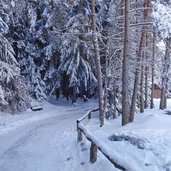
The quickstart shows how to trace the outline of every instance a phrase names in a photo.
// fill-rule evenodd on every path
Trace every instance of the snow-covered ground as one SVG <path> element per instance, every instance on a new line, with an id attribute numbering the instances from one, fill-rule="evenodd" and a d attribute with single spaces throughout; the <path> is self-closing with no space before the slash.
<path id="1" fill-rule="evenodd" d="M 76 170 L 85 171 L 104 171 L 105 167 L 108 171 L 113 170 L 113 166 L 102 156 L 100 158 L 97 163 L 93 164 L 93 165 L 89 163 L 89 155 L 88 142 L 78 144 L 76 138 L 76 119 L 80 117 L 85 114 L 88 109 L 97 108 L 97 104 L 95 100 L 90 100 L 87 102 L 79 102 L 73 106 L 68 102 L 64 98 L 57 102 L 52 99 L 51 102 L 53 103 L 46 103 L 43 110 L 41 111 L 34 112 L 30 110 L 21 114 L 10 116 L 12 115 L 1 115 L 0 118 L 0 171 L 78 171 Z"/>
<path id="2" fill-rule="evenodd" d="M 112 171 L 117 170 L 99 151 L 97 161 L 92 165 L 89 161 L 89 153 L 90 143 L 84 138 L 83 142 L 77 144 L 76 135 L 76 120 L 84 115 L 87 110 L 96 108 L 98 103 L 94 100 L 89 100 L 87 103 L 80 101 L 73 106 L 64 99 L 61 99 L 57 102 L 52 98 L 49 103 L 45 103 L 43 110 L 35 112 L 29 110 L 23 113 L 16 115 L 0 115 L 0 171 L 78 171 Z M 121 158 L 125 163 L 129 163 L 135 171 L 167 171 L 171 170 L 171 115 L 163 114 L 167 111 L 162 111 L 158 109 L 159 100 L 155 100 L 155 109 L 152 110 L 148 109 L 142 114 L 136 114 L 134 122 L 122 127 L 120 118 L 113 120 L 106 121 L 104 126 L 101 129 L 99 126 L 97 113 L 93 114 L 93 118 L 84 124 L 88 130 L 108 148 L 108 150 L 112 151 L 116 158 Z M 168 104 L 171 111 L 171 101 L 169 98 Z"/>
<path id="3" fill-rule="evenodd" d="M 121 122 L 120 118 L 110 121 L 106 121 L 105 125 L 102 129 L 98 127 L 96 119 L 94 119 L 88 124 L 88 128 L 100 141 L 105 142 L 105 145 L 114 153 L 116 158 L 121 159 L 123 164 L 125 161 L 125 166 L 129 162 L 131 167 L 136 171 L 171 171 L 171 115 L 165 114 L 167 110 L 163 111 L 158 109 L 159 103 L 159 99 L 155 99 L 155 109 L 152 110 L 150 109 L 145 110 L 145 113 L 140 113 L 135 115 L 135 122 L 129 124 L 123 127 L 121 126 Z M 171 98 L 168 101 L 168 110 L 171 109 Z"/>

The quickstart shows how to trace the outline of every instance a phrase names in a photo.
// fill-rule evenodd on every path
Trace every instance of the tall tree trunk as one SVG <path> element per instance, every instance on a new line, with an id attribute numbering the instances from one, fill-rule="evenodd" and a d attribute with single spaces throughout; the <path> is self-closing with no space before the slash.
<path id="1" fill-rule="evenodd" d="M 133 122 L 134 118 L 135 109 L 137 97 L 138 89 L 140 78 L 140 64 L 142 52 L 142 48 L 144 44 L 145 39 L 145 35 L 146 35 L 145 31 L 143 31 L 141 34 L 140 41 L 139 50 L 138 48 L 137 55 L 137 65 L 135 73 L 134 86 L 132 98 L 131 102 L 130 113 L 130 119 L 129 117 L 130 122 Z M 146 21 L 147 20 L 149 15 L 149 11 L 148 7 L 150 6 L 151 0 L 145 0 L 144 7 L 144 21 Z M 137 20 L 136 22 L 138 22 Z M 143 30 L 145 29 L 141 29 Z"/>
<path id="2" fill-rule="evenodd" d="M 139 79 L 140 70 L 139 66 L 138 64 L 137 67 L 135 73 L 134 85 L 132 98 L 131 102 L 130 113 L 129 121 L 132 122 L 133 122 L 134 118 L 134 114 L 136 102 L 138 89 Z M 140 57 L 137 52 L 137 62 L 139 65 L 140 60 Z M 140 42 L 140 47 L 142 47 L 141 44 Z M 141 52 L 141 49 L 140 50 Z"/>
<path id="3" fill-rule="evenodd" d="M 92 26 L 93 40 L 95 56 L 96 62 L 96 66 L 98 82 L 99 101 L 99 107 L 100 111 L 99 114 L 100 126 L 103 126 L 104 124 L 105 111 L 104 110 L 104 101 L 103 84 L 102 76 L 101 65 L 100 58 L 99 47 L 98 38 L 96 28 L 96 17 L 95 8 L 95 4 L 94 0 L 89 0 L 89 1 L 91 8 L 91 16 L 92 24 L 91 24 Z"/>
<path id="4" fill-rule="evenodd" d="M 155 49 L 156 35 L 157 34 L 153 33 L 153 45 L 152 60 L 152 78 L 151 83 L 152 81 L 151 86 L 151 95 L 150 108 L 153 109 L 154 107 L 154 100 L 153 102 L 154 94 L 154 67 L 155 53 Z"/>
<path id="5" fill-rule="evenodd" d="M 166 87 L 162 86 L 161 93 L 160 105 L 160 109 L 163 110 L 165 109 L 164 105 L 165 107 L 165 88 Z M 161 79 L 163 80 L 165 79 Z M 165 81 L 161 81 L 163 82 Z"/>
<path id="6" fill-rule="evenodd" d="M 72 88 L 72 103 L 75 103 L 77 100 L 77 86 L 75 84 Z"/>
<path id="7" fill-rule="evenodd" d="M 167 89 L 168 89 L 166 85 L 165 97 L 164 102 L 164 107 L 166 110 L 167 106 Z"/>
<path id="8" fill-rule="evenodd" d="M 160 109 L 162 109 L 162 110 L 166 108 L 166 104 L 167 100 L 166 97 L 167 99 L 166 95 L 167 87 L 168 75 L 168 71 L 170 64 L 170 41 L 168 40 L 166 40 L 166 47 L 165 52 L 164 63 L 163 68 L 162 83 L 161 96 L 160 105 Z"/>
<path id="9" fill-rule="evenodd" d="M 116 116 L 117 109 L 117 105 L 116 98 L 117 100 L 116 94 L 117 96 L 117 91 L 118 90 L 114 89 L 114 93 L 113 97 L 114 105 L 113 118 L 114 119 L 115 119 L 117 115 Z"/>
<path id="10" fill-rule="evenodd" d="M 103 81 L 105 81 L 104 85 L 105 83 L 104 90 L 104 109 L 106 112 L 107 108 L 107 102 L 108 98 L 107 100 L 108 94 L 107 88 L 108 86 L 108 58 L 109 54 L 108 47 L 106 47 L 105 54 L 105 80 Z"/>
<path id="11" fill-rule="evenodd" d="M 141 66 L 141 73 L 140 88 L 140 113 L 143 113 L 144 111 L 144 68 L 143 63 Z M 144 54 L 143 52 L 142 58 L 142 62 L 144 61 Z"/>
<path id="12" fill-rule="evenodd" d="M 144 108 L 147 109 L 148 107 L 148 81 L 149 67 L 147 64 L 147 62 L 146 62 L 145 71 L 145 85 L 144 83 L 145 87 L 144 89 L 145 93 Z M 146 35 L 146 48 L 148 48 L 148 45 L 149 41 L 148 43 L 149 37 L 148 32 Z M 148 52 L 146 50 L 145 55 L 145 61 L 146 61 L 148 60 L 149 56 Z"/>
<path id="13" fill-rule="evenodd" d="M 120 5 L 121 3 L 121 10 L 120 11 L 121 15 L 125 15 L 125 10 L 124 5 L 125 7 L 124 2 L 124 0 L 121 0 Z"/>
<path id="14" fill-rule="evenodd" d="M 125 19 L 124 36 L 124 46 L 123 63 L 122 81 L 122 125 L 127 125 L 125 124 L 129 123 L 129 100 L 128 83 L 128 76 L 129 66 L 128 68 L 129 62 L 129 56 L 130 36 L 129 38 L 130 34 L 130 0 L 126 0 L 125 3 Z"/>
<path id="15" fill-rule="evenodd" d="M 139 79 L 140 75 L 141 66 L 140 68 L 140 66 L 141 56 L 143 44 L 144 44 L 145 32 L 141 33 L 140 43 L 139 50 L 137 53 L 137 66 L 135 74 L 134 86 L 132 98 L 130 112 L 130 122 L 133 122 L 134 118 L 135 107 L 137 98 L 138 88 L 140 77 Z"/>
<path id="16" fill-rule="evenodd" d="M 149 69 L 146 65 L 145 70 L 145 97 L 144 108 L 147 109 L 148 107 L 148 75 L 149 77 L 148 73 Z"/>

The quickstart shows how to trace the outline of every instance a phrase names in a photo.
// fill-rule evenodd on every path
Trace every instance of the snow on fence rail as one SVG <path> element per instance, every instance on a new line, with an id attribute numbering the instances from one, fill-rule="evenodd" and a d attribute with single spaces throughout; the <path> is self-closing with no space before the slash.
<path id="1" fill-rule="evenodd" d="M 94 109 L 96 110 L 91 110 L 89 111 L 82 117 L 76 121 L 77 123 L 77 133 L 78 131 L 77 140 L 78 142 L 82 141 L 83 137 L 83 133 L 87 139 L 91 142 L 90 153 L 90 162 L 93 163 L 97 160 L 97 149 L 99 149 L 106 158 L 117 168 L 124 171 L 130 170 L 132 171 L 135 169 L 131 168 L 131 167 L 129 163 L 124 161 L 123 160 L 121 156 L 119 156 L 109 149 L 106 145 L 91 134 L 88 130 L 81 122 L 86 119 L 86 118 L 91 119 L 91 116 L 92 112 L 95 112 L 99 110 L 100 109 Z"/>

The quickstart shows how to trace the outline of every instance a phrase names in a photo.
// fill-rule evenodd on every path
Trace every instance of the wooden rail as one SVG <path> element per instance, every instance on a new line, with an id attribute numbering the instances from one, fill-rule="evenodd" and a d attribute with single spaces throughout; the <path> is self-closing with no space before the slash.
<path id="1" fill-rule="evenodd" d="M 80 123 L 87 118 L 90 119 L 91 119 L 91 116 L 92 112 L 95 112 L 99 110 L 100 109 L 94 109 L 96 110 L 91 110 L 89 111 L 82 117 L 76 121 L 77 123 L 77 130 L 78 134 L 77 139 L 78 142 L 82 141 L 83 137 L 83 132 L 79 127 L 79 123 Z"/>
<path id="2" fill-rule="evenodd" d="M 125 165 L 125 162 L 123 165 L 122 161 L 121 163 L 122 159 L 119 159 L 114 156 L 113 155 L 110 149 L 108 150 L 106 150 L 107 148 L 104 143 L 99 140 L 90 133 L 87 129 L 81 122 L 86 119 L 86 118 L 91 119 L 91 116 L 92 112 L 95 112 L 99 110 L 100 109 L 96 109 L 94 110 L 88 111 L 85 115 L 76 121 L 77 123 L 77 130 L 78 134 L 77 137 L 77 141 L 80 142 L 83 140 L 83 133 L 87 139 L 91 142 L 90 153 L 90 162 L 93 163 L 97 160 L 97 150 L 101 151 L 104 156 L 117 168 L 123 171 L 125 171 L 127 170 L 126 167 L 121 166 L 124 165 Z M 135 170 L 131 168 L 130 169 L 129 163 L 126 164 L 128 166 L 129 170 Z"/>

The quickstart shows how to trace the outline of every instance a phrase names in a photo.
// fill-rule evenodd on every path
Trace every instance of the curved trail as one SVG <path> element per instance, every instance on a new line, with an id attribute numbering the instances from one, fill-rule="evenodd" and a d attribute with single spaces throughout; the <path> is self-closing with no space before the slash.
<path id="1" fill-rule="evenodd" d="M 93 165 L 89 163 L 89 150 L 88 143 L 77 144 L 76 139 L 76 126 L 75 121 L 84 114 L 87 109 L 89 108 L 87 103 L 87 107 L 82 106 L 80 107 L 67 106 L 60 110 L 58 106 L 53 106 L 54 113 L 57 112 L 56 116 L 34 122 L 29 123 L 16 129 L 7 134 L 0 136 L 0 171 L 78 171 L 76 170 L 85 171 L 87 170 L 92 171 L 101 170 L 101 164 L 106 165 L 108 171 L 115 169 L 108 162 L 107 160 L 100 160 Z"/>

